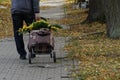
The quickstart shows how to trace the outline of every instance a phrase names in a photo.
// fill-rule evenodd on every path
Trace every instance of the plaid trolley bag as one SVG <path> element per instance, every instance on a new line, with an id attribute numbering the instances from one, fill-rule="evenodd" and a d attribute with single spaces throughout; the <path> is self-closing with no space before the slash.
<path id="1" fill-rule="evenodd" d="M 28 45 L 29 55 L 29 62 L 31 65 L 31 58 L 33 57 L 31 57 L 34 53 L 35 55 L 38 54 L 50 54 L 51 58 L 53 58 L 53 61 L 56 62 L 56 53 L 52 50 L 54 50 L 54 39 L 50 30 L 43 28 L 39 29 L 41 30 L 33 30 L 30 32 Z"/>

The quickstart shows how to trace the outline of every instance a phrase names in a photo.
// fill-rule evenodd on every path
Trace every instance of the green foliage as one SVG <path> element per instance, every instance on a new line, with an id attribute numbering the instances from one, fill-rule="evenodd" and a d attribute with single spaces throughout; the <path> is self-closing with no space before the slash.
<path id="1" fill-rule="evenodd" d="M 42 21 L 38 22 L 32 22 L 34 23 L 30 25 L 33 25 L 33 30 L 36 30 L 42 28 L 48 28 L 49 24 L 49 23 L 45 21 Z"/>
<path id="2" fill-rule="evenodd" d="M 60 29 L 64 28 L 60 25 L 58 24 L 51 24 L 51 28 L 53 26 L 55 26 Z"/>

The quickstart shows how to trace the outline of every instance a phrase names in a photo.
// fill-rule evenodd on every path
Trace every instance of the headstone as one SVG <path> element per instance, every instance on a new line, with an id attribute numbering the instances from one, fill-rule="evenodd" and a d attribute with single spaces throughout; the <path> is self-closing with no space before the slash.
<path id="1" fill-rule="evenodd" d="M 83 8 L 87 8 L 87 2 L 81 2 L 80 7 Z"/>
<path id="2" fill-rule="evenodd" d="M 74 4 L 73 7 L 73 9 L 79 9 L 79 4 Z"/>

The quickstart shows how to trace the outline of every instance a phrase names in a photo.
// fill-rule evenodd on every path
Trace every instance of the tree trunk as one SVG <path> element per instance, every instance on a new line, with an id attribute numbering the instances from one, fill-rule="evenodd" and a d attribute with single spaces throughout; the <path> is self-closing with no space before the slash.
<path id="1" fill-rule="evenodd" d="M 76 4 L 80 3 L 81 2 L 85 2 L 85 0 L 74 0 Z"/>
<path id="2" fill-rule="evenodd" d="M 105 19 L 104 17 L 104 13 L 103 9 L 102 0 L 89 0 L 89 11 L 88 16 L 86 20 L 89 24 L 90 23 L 96 21 L 101 21 Z"/>
<path id="3" fill-rule="evenodd" d="M 116 39 L 120 38 L 120 0 L 104 0 L 105 6 L 106 15 L 105 13 L 106 16 L 107 24 L 107 36 L 110 38 Z"/>

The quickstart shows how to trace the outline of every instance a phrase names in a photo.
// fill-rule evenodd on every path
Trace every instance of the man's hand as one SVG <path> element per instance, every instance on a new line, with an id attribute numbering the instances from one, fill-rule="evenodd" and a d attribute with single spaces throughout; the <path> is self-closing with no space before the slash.
<path id="1" fill-rule="evenodd" d="M 35 17 L 36 21 L 40 20 L 41 18 L 39 13 L 35 13 Z"/>

